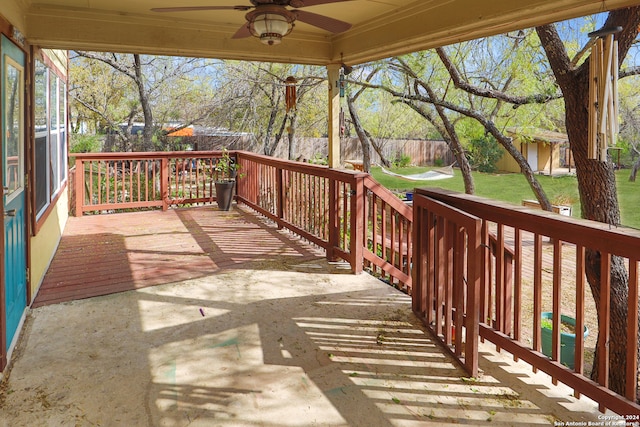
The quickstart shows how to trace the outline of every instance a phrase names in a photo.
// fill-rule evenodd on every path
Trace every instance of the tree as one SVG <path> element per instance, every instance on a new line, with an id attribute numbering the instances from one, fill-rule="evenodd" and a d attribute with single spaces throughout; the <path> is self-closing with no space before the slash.
<path id="1" fill-rule="evenodd" d="M 578 66 L 570 59 L 560 36 L 555 26 L 551 24 L 535 28 L 537 32 L 558 84 L 564 96 L 566 128 L 575 160 L 582 211 L 582 217 L 615 226 L 620 225 L 620 212 L 617 197 L 614 165 L 610 162 L 603 162 L 588 158 L 588 124 L 589 58 Z M 625 374 L 627 341 L 626 336 L 628 285 L 628 276 L 623 261 L 617 257 L 613 257 L 611 264 L 611 308 L 609 313 L 602 313 L 600 305 L 601 284 L 600 255 L 597 251 L 586 249 L 586 262 L 587 278 L 594 297 L 599 316 L 610 315 L 611 323 L 609 346 L 609 358 L 610 362 L 608 379 L 598 378 L 598 370 L 594 368 L 592 376 L 594 380 L 609 384 L 610 388 L 617 393 L 624 394 L 626 382 Z M 622 31 L 617 34 L 619 67 L 638 34 L 638 27 L 640 23 L 640 7 L 631 7 L 610 12 L 603 28 L 622 27 Z M 594 367 L 601 356 L 596 352 Z"/>
<path id="2" fill-rule="evenodd" d="M 389 168 L 391 164 L 384 154 L 382 147 L 376 140 L 374 136 L 365 127 L 356 106 L 356 100 L 364 94 L 367 87 L 360 85 L 357 90 L 346 89 L 346 100 L 350 118 L 350 123 L 352 124 L 361 144 L 363 155 L 363 170 L 368 173 L 371 167 L 371 147 L 373 147 L 378 154 L 382 165 Z M 381 71 L 381 67 L 375 66 L 368 69 L 360 69 L 359 72 L 367 72 L 367 75 L 358 80 L 363 80 L 369 82 Z"/>
<path id="3" fill-rule="evenodd" d="M 289 158 L 295 158 L 296 146 L 296 134 L 299 129 L 306 135 L 320 136 L 327 131 L 326 95 L 321 84 L 327 80 L 325 68 L 287 64 L 255 63 L 231 61 L 210 61 L 202 59 L 87 52 L 76 52 L 71 59 L 72 74 L 71 99 L 75 128 L 79 130 L 79 123 L 90 123 L 93 130 L 107 130 L 118 136 L 121 151 L 131 151 L 133 141 L 138 139 L 131 131 L 136 121 L 144 124 L 142 134 L 143 150 L 158 149 L 157 138 L 165 134 L 167 125 L 176 130 L 194 124 L 253 134 L 260 141 L 264 154 L 273 155 L 281 142 L 287 138 L 289 145 Z M 285 78 L 290 75 L 297 76 L 297 108 L 286 110 L 284 100 Z"/>
<path id="4" fill-rule="evenodd" d="M 551 204 L 524 156 L 513 144 L 511 139 L 503 131 L 509 121 L 514 119 L 514 115 L 521 115 L 525 105 L 543 105 L 559 97 L 553 89 L 544 88 L 541 92 L 527 93 L 523 95 L 511 95 L 508 90 L 523 90 L 528 92 L 533 88 L 520 79 L 520 85 L 515 85 L 516 77 L 522 68 L 518 62 L 510 62 L 507 72 L 501 71 L 499 66 L 505 60 L 494 60 L 493 55 L 511 53 L 511 49 L 497 49 L 488 43 L 480 54 L 465 44 L 458 50 L 458 67 L 443 49 L 436 49 L 437 57 L 430 51 L 390 59 L 390 69 L 400 74 L 397 78 L 391 79 L 390 84 L 367 84 L 367 86 L 383 90 L 393 95 L 398 103 L 406 104 L 433 124 L 447 142 L 458 160 L 465 182 L 466 193 L 472 193 L 474 188 L 469 165 L 456 126 L 469 119 L 480 124 L 485 134 L 494 137 L 518 163 L 534 194 L 544 209 L 551 210 Z M 487 70 L 486 63 L 474 64 L 473 60 L 475 56 L 493 60 L 492 66 Z M 511 42 L 515 47 L 522 43 L 523 36 L 518 36 Z M 477 79 L 480 84 L 472 84 L 471 79 Z M 435 61 L 439 57 L 440 68 Z M 504 124 L 499 126 L 498 119 Z M 509 102 L 509 108 L 504 107 Z"/>
<path id="5" fill-rule="evenodd" d="M 304 134 L 310 131 L 319 123 L 312 117 L 324 117 L 323 123 L 326 130 L 326 102 L 321 106 L 312 102 L 318 98 L 326 101 L 326 95 L 318 93 L 323 89 L 322 83 L 326 81 L 326 72 L 318 67 L 293 65 L 289 64 L 255 63 L 227 61 L 224 74 L 217 76 L 226 83 L 229 91 L 233 91 L 234 95 L 228 97 L 227 107 L 231 114 L 229 124 L 230 129 L 241 129 L 254 135 L 261 146 L 261 151 L 266 155 L 273 155 L 286 135 L 289 141 L 289 158 L 295 158 L 295 136 L 300 117 L 304 118 L 303 127 Z M 285 105 L 285 81 L 288 76 L 296 77 L 297 107 L 287 111 Z"/>
<path id="6" fill-rule="evenodd" d="M 70 92 L 72 99 L 72 108 L 78 112 L 78 117 L 92 116 L 94 121 L 99 121 L 104 127 L 117 134 L 123 144 L 122 150 L 126 151 L 131 148 L 131 130 L 136 119 L 143 122 L 142 140 L 144 150 L 154 149 L 154 139 L 157 129 L 166 123 L 159 123 L 157 117 L 165 120 L 173 118 L 183 121 L 183 127 L 208 116 L 218 103 L 217 98 L 211 95 L 206 86 L 195 84 L 197 78 L 205 79 L 198 71 L 211 65 L 200 58 L 180 58 L 77 51 L 71 58 L 72 68 L 72 86 Z M 196 113 L 191 109 L 191 121 L 184 123 L 184 114 L 178 110 L 190 110 L 189 105 L 200 108 Z M 191 82 L 188 88 L 180 82 Z M 125 130 L 121 129 L 121 123 L 126 123 Z M 175 102 L 182 103 L 179 108 Z"/>
<path id="7" fill-rule="evenodd" d="M 377 87 L 375 81 L 382 85 L 389 85 L 390 74 L 384 72 L 388 65 L 386 61 L 381 61 L 354 68 L 349 77 L 345 77 L 346 86 L 345 90 L 350 119 L 347 123 L 353 126 L 362 146 L 364 156 L 366 157 L 370 147 L 376 151 L 383 166 L 390 167 L 391 163 L 384 151 L 387 140 L 394 138 L 422 139 L 431 137 L 437 138 L 437 131 L 430 124 L 419 120 L 415 120 L 415 116 L 402 107 L 398 109 L 398 102 L 392 94 L 370 89 Z M 368 171 L 369 161 L 364 158 L 364 170 Z M 350 132 L 348 126 L 344 133 Z"/>
<path id="8" fill-rule="evenodd" d="M 144 148 L 152 146 L 151 139 L 153 135 L 153 112 L 150 104 L 149 91 L 145 84 L 145 74 L 142 69 L 141 58 L 139 54 L 135 54 L 131 55 L 131 62 L 127 63 L 126 58 L 115 54 L 108 54 L 78 51 L 76 55 L 103 62 L 132 80 L 137 90 L 139 99 L 139 106 L 142 111 L 143 116 L 144 126 L 142 134 Z M 133 110 L 129 116 L 129 122 L 131 125 L 131 120 L 135 110 Z"/>
<path id="9" fill-rule="evenodd" d="M 122 143 L 126 144 L 128 140 L 127 132 L 121 129 L 119 123 L 128 123 L 128 129 L 133 123 L 136 109 L 131 107 L 132 103 L 130 96 L 132 90 L 130 82 L 123 74 L 114 72 L 107 66 L 100 62 L 80 57 L 72 57 L 70 64 L 70 83 L 69 87 L 71 127 L 74 132 L 86 131 L 98 133 L 108 130 L 114 131 Z"/>
<path id="10" fill-rule="evenodd" d="M 405 103 L 434 126 L 441 136 L 447 143 L 452 152 L 453 152 L 463 177 L 466 194 L 475 194 L 475 186 L 471 172 L 471 168 L 453 121 L 447 115 L 444 108 L 438 104 L 433 104 L 434 112 L 429 111 L 421 101 L 409 98 L 402 97 L 398 102 Z M 411 67 L 408 62 L 401 58 L 394 58 L 397 63 L 394 67 L 404 73 L 412 79 L 414 89 L 417 93 L 421 86 L 426 92 L 428 97 L 432 99 L 436 99 L 436 93 L 430 84 L 428 80 L 423 80 Z"/>

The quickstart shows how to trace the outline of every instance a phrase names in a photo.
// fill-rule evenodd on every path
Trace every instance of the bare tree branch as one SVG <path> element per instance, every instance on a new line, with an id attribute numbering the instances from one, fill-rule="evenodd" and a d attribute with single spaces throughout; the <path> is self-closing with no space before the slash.
<path id="1" fill-rule="evenodd" d="M 640 66 L 632 66 L 634 67 L 627 68 L 623 70 L 620 70 L 619 74 L 619 78 L 623 78 L 631 76 L 640 75 Z"/>
<path id="2" fill-rule="evenodd" d="M 436 51 L 443 64 L 449 73 L 456 88 L 461 89 L 471 94 L 482 97 L 491 98 L 504 101 L 514 105 L 521 105 L 537 103 L 542 104 L 562 97 L 562 93 L 550 94 L 534 94 L 526 96 L 514 96 L 498 90 L 478 87 L 470 84 L 461 77 L 456 67 L 449 58 L 444 49 L 440 47 Z"/>
<path id="3" fill-rule="evenodd" d="M 119 62 L 114 54 L 112 54 L 112 59 L 108 56 L 99 54 L 92 52 L 78 51 L 74 52 L 79 56 L 95 60 L 102 62 L 119 71 L 127 76 L 133 80 L 137 79 L 134 72 L 133 72 L 131 67 L 128 67 Z"/>

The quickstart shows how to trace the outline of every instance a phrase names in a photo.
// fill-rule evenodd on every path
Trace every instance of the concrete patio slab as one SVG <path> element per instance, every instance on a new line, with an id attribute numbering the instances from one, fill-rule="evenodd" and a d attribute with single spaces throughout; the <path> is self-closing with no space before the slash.
<path id="1" fill-rule="evenodd" d="M 568 388 L 552 386 L 545 374 L 532 374 L 529 366 L 515 364 L 507 354 L 497 354 L 491 346 L 482 345 L 481 378 L 470 380 L 413 316 L 409 297 L 367 274 L 351 275 L 346 265 L 328 263 L 323 259 L 273 259 L 185 281 L 31 309 L 10 372 L 0 389 L 0 425 L 9 426 L 348 426 L 500 425 L 507 426 L 553 425 L 557 421 L 599 421 L 596 405 L 587 399 L 574 400 Z"/>

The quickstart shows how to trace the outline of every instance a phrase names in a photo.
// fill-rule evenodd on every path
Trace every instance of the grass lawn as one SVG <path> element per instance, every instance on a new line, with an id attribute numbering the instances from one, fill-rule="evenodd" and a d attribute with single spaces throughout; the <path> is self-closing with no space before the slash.
<path id="1" fill-rule="evenodd" d="M 492 174 L 473 172 L 473 176 L 476 189 L 476 195 L 512 203 L 520 206 L 523 199 L 535 199 L 534 195 L 524 177 L 520 174 Z M 580 218 L 580 203 L 576 176 L 551 177 L 540 175 L 536 176 L 553 204 L 572 206 L 572 215 Z M 628 181 L 629 170 L 621 170 L 616 172 L 618 187 L 618 194 L 623 225 L 640 229 L 640 181 L 633 183 Z M 414 182 L 384 174 L 379 167 L 372 167 L 372 174 L 377 181 L 392 191 L 403 192 L 418 187 L 431 187 L 447 189 L 464 193 L 464 184 L 459 170 L 455 169 L 455 176 L 450 179 L 431 181 Z M 409 167 L 398 169 L 391 169 L 397 173 L 406 175 L 424 172 L 428 168 L 420 167 Z"/>

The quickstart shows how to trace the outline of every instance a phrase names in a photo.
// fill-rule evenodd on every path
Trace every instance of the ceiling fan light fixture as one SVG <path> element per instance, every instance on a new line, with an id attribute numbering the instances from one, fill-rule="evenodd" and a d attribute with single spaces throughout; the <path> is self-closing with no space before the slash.
<path id="1" fill-rule="evenodd" d="M 265 6 L 261 6 L 260 8 L 248 13 L 246 17 L 251 34 L 260 39 L 262 43 L 269 45 L 279 44 L 284 36 L 288 35 L 294 26 L 295 16 L 291 11 L 277 7 L 273 8 Z"/>

